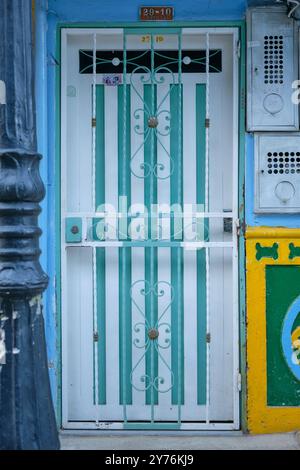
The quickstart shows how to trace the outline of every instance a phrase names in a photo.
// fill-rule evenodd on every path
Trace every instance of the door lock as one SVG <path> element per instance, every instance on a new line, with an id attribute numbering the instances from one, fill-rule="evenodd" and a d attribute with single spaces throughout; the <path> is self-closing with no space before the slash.
<path id="1" fill-rule="evenodd" d="M 71 232 L 74 234 L 78 234 L 79 232 L 79 227 L 77 225 L 73 225 L 71 229 Z"/>

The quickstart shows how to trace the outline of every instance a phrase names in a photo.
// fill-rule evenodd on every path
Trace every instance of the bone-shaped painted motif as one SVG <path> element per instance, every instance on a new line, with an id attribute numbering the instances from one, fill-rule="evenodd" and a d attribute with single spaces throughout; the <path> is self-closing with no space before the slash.
<path id="1" fill-rule="evenodd" d="M 269 247 L 261 246 L 261 244 L 260 243 L 256 243 L 256 257 L 257 261 L 259 261 L 263 258 L 272 258 L 275 260 L 279 259 L 278 258 L 278 243 L 274 243 L 273 246 Z"/>
<path id="2" fill-rule="evenodd" d="M 289 246 L 290 251 L 289 258 L 290 259 L 292 260 L 297 257 L 300 257 L 300 247 L 294 245 L 294 243 L 290 243 Z"/>

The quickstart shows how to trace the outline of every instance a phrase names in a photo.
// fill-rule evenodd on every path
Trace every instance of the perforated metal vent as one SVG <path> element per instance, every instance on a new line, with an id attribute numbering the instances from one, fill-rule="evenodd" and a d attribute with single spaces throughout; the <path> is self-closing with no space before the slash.
<path id="1" fill-rule="evenodd" d="M 284 38 L 282 35 L 278 36 L 266 35 L 264 38 L 264 74 L 265 84 L 284 84 L 284 58 L 283 54 L 284 50 Z"/>
<path id="2" fill-rule="evenodd" d="M 249 131 L 297 131 L 299 127 L 298 105 L 292 102 L 291 96 L 293 91 L 293 82 L 298 79 L 298 29 L 295 21 L 287 16 L 286 7 L 273 7 L 256 7 L 248 10 L 247 21 L 248 41 L 247 45 L 248 52 L 247 57 L 248 71 L 247 108 L 247 127 Z"/>
<path id="3" fill-rule="evenodd" d="M 255 135 L 255 168 L 256 172 L 255 193 L 255 212 L 300 212 L 300 187 L 299 183 L 300 167 L 300 134 L 276 134 L 272 133 L 264 134 L 260 133 Z"/>
<path id="4" fill-rule="evenodd" d="M 293 174 L 297 173 L 300 174 L 300 151 L 295 152 L 293 151 L 291 152 L 268 152 L 266 160 L 267 164 L 266 166 L 266 170 L 268 174 Z"/>

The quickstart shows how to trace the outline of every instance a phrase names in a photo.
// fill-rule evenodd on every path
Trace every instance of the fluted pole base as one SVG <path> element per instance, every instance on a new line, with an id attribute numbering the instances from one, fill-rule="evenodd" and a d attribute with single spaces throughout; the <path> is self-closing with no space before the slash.
<path id="1" fill-rule="evenodd" d="M 0 324 L 0 450 L 8 450 L 59 449 L 58 435 L 49 382 L 43 317 L 41 303 L 41 296 L 48 283 L 48 277 L 43 271 L 39 262 L 40 251 L 39 242 L 41 231 L 38 225 L 38 216 L 41 210 L 39 203 L 44 195 L 44 188 L 39 175 L 39 163 L 41 156 L 35 153 L 14 150 L 0 152 Z"/>
<path id="2" fill-rule="evenodd" d="M 0 324 L 2 336 L 5 340 L 5 347 L 4 364 L 0 365 L 0 450 L 58 450 L 60 445 L 58 438 L 55 417 L 52 404 L 47 365 L 44 326 L 40 295 L 30 300 L 18 299 L 13 301 L 6 299 L 1 299 Z"/>
<path id="3" fill-rule="evenodd" d="M 41 307 L 41 296 L 48 284 L 48 276 L 43 271 L 39 262 L 40 253 L 39 238 L 42 232 L 38 225 L 38 216 L 41 210 L 40 204 L 45 194 L 45 189 L 39 173 L 39 165 L 41 158 L 37 151 L 36 126 L 36 114 L 34 94 L 34 74 L 32 16 L 32 0 L 0 0 L 0 79 L 6 91 L 5 97 L 0 104 L 0 449 L 59 449 L 59 441 L 49 383 L 43 318 Z"/>

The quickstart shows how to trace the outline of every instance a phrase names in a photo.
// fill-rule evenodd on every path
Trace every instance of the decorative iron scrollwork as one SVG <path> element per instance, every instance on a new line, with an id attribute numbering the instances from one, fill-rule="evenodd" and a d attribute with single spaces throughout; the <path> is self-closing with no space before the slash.
<path id="1" fill-rule="evenodd" d="M 163 281 L 158 282 L 152 285 L 146 280 L 138 280 L 131 286 L 130 294 L 133 304 L 136 307 L 143 320 L 134 324 L 133 330 L 136 335 L 133 341 L 133 346 L 144 351 L 132 369 L 130 376 L 132 387 L 138 391 L 146 391 L 151 388 L 160 393 L 165 393 L 172 389 L 174 382 L 174 375 L 169 364 L 161 353 L 161 350 L 170 348 L 171 344 L 171 324 L 162 321 L 167 312 L 171 307 L 173 300 L 173 288 L 170 283 Z M 146 297 L 151 294 L 158 298 L 162 298 L 168 295 L 170 300 L 164 306 L 154 325 L 150 324 L 144 312 L 137 301 L 136 296 Z M 149 351 L 155 352 L 161 362 L 165 367 L 168 372 L 169 378 L 145 373 L 139 375 L 138 370 Z"/>

